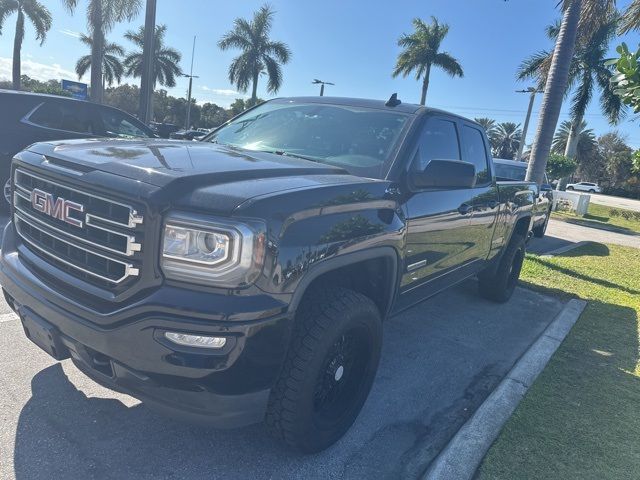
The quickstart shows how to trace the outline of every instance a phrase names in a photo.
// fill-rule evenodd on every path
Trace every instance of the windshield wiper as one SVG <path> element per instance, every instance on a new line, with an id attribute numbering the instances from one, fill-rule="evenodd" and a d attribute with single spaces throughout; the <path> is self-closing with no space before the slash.
<path id="1" fill-rule="evenodd" d="M 307 156 L 286 151 L 282 150 L 259 150 L 259 151 L 278 155 L 302 159 L 319 163 L 319 160 L 312 157 Z"/>

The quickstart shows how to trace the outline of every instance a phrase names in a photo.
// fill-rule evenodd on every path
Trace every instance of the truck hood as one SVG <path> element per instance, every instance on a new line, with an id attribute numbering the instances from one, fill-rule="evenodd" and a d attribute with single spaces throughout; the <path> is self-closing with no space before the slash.
<path id="1" fill-rule="evenodd" d="M 305 160 L 268 153 L 243 150 L 202 142 L 155 140 L 67 140 L 63 141 L 34 144 L 28 148 L 29 155 L 22 156 L 21 160 L 43 168 L 62 167 L 81 174 L 76 178 L 94 190 L 108 195 L 110 191 L 149 200 L 160 208 L 181 208 L 230 215 L 240 205 L 247 205 L 255 199 L 264 199 L 283 192 L 318 191 L 321 197 L 328 195 L 328 191 L 338 187 L 343 196 L 370 183 L 386 183 L 351 175 L 343 169 Z M 113 176 L 106 180 L 103 173 Z"/>
<path id="2" fill-rule="evenodd" d="M 154 140 L 129 140 L 111 139 L 87 140 L 83 139 L 34 144 L 27 150 L 45 156 L 49 162 L 87 172 L 98 170 L 160 187 L 164 187 L 170 183 L 181 183 L 188 179 L 191 187 L 266 178 L 311 175 L 349 175 L 343 169 L 305 160 L 256 151 L 242 150 L 204 142 Z"/>

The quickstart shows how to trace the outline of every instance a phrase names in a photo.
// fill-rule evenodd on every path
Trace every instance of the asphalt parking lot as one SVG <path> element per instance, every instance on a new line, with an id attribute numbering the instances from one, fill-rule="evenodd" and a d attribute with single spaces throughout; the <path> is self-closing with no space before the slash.
<path id="1" fill-rule="evenodd" d="M 563 306 L 557 301 L 520 288 L 510 302 L 500 306 L 478 298 L 475 282 L 469 281 L 386 321 L 381 365 L 371 395 L 352 429 L 340 442 L 321 454 L 303 457 L 271 440 L 261 424 L 234 431 L 218 431 L 179 423 L 153 413 L 133 398 L 106 390 L 80 374 L 68 360 L 58 364 L 24 338 L 20 323 L 4 302 L 0 303 L 0 440 L 0 479 L 101 478 L 307 478 L 415 478 L 421 473 Z"/>

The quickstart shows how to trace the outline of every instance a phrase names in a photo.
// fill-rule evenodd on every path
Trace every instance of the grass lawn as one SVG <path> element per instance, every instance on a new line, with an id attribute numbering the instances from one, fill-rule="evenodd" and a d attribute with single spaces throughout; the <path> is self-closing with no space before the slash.
<path id="1" fill-rule="evenodd" d="M 553 218 L 589 226 L 606 228 L 607 226 L 615 228 L 623 232 L 636 233 L 640 233 L 640 214 L 627 210 L 591 203 L 590 202 L 587 214 L 581 218 L 573 213 L 563 212 L 553 212 Z M 612 210 L 616 210 L 619 212 L 628 212 L 633 216 L 627 219 L 619 215 L 615 216 L 610 215 Z"/>
<path id="2" fill-rule="evenodd" d="M 478 473 L 480 479 L 640 479 L 640 373 L 639 356 L 640 276 L 640 250 L 626 247 L 598 244 L 590 244 L 563 255 L 548 259 L 529 254 L 521 275 L 525 286 L 548 294 L 582 298 L 589 301 L 585 311 L 523 400 L 491 448 Z"/>

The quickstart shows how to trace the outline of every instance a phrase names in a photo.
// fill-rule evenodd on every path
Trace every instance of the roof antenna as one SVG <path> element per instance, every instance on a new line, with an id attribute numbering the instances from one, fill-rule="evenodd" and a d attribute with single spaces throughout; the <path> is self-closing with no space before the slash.
<path id="1" fill-rule="evenodd" d="M 402 103 L 397 97 L 397 93 L 393 93 L 389 99 L 385 104 L 385 106 L 391 107 L 395 107 L 401 104 Z"/>

